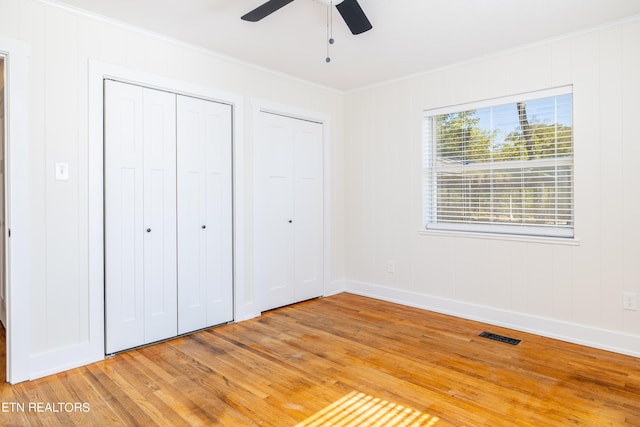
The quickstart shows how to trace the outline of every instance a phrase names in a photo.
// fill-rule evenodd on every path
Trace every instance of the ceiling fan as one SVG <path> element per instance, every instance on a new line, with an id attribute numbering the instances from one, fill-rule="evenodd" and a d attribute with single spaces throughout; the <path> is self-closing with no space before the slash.
<path id="1" fill-rule="evenodd" d="M 315 0 L 328 6 L 335 5 L 348 27 L 354 35 L 360 34 L 373 28 L 359 4 L 357 0 Z M 253 22 L 257 22 L 295 0 L 270 0 L 241 17 L 242 20 Z"/>

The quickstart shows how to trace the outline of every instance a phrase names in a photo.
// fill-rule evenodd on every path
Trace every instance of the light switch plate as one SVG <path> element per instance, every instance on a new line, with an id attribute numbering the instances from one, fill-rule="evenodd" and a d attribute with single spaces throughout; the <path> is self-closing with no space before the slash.
<path id="1" fill-rule="evenodd" d="M 65 181 L 69 179 L 69 168 L 68 163 L 56 163 L 55 166 L 55 179 L 59 181 Z"/>

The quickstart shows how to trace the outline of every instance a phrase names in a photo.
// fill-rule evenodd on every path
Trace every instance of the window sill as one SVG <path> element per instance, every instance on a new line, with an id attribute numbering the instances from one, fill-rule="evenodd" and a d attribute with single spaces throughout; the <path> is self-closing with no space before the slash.
<path id="1" fill-rule="evenodd" d="M 431 230 L 421 229 L 417 231 L 421 236 L 470 238 L 476 239 L 495 240 L 527 243 L 550 244 L 558 245 L 579 246 L 581 241 L 576 237 L 571 238 L 561 237 L 550 237 L 536 236 L 516 235 L 504 234 L 461 231 L 441 230 Z"/>

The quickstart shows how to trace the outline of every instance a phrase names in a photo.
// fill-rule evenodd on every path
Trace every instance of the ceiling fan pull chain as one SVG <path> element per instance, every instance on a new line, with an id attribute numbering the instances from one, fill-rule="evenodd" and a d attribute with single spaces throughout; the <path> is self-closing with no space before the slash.
<path id="1" fill-rule="evenodd" d="M 331 1 L 329 6 L 330 20 L 330 31 L 329 44 L 334 44 L 333 31 L 333 1 Z"/>
<path id="2" fill-rule="evenodd" d="M 332 15 L 333 9 L 333 0 L 331 0 L 327 7 L 327 37 L 328 41 L 327 48 L 327 55 L 325 60 L 328 64 L 331 60 L 329 53 L 329 46 L 335 43 L 333 36 L 332 26 L 333 22 Z"/>
<path id="3" fill-rule="evenodd" d="M 328 10 L 331 8 L 331 5 L 327 5 L 327 39 L 329 39 L 331 37 L 329 27 L 329 14 L 332 13 Z M 327 57 L 324 59 L 327 63 L 331 62 L 331 58 L 329 55 L 329 44 L 331 43 L 327 43 Z"/>

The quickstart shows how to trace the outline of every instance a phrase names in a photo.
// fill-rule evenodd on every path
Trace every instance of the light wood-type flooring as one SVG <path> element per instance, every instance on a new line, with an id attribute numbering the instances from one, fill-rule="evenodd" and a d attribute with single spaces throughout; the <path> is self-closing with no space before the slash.
<path id="1" fill-rule="evenodd" d="M 2 384 L 0 425 L 77 426 L 255 426 L 555 426 L 640 426 L 640 359 L 630 357 L 345 293 L 277 309 L 253 320 L 221 326 L 173 340 L 123 353 L 95 364 L 13 386 Z M 517 347 L 477 336 L 483 330 L 523 340 Z"/>

